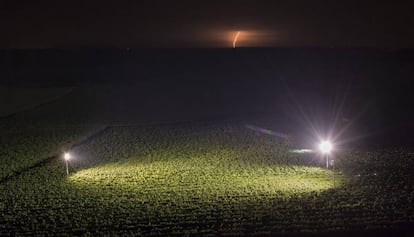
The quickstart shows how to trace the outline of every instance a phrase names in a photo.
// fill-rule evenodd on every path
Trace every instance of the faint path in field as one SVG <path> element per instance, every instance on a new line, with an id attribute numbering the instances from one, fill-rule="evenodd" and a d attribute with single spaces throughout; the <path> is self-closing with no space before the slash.
<path id="1" fill-rule="evenodd" d="M 76 143 L 72 145 L 70 149 L 72 149 L 74 148 L 85 144 L 88 143 L 94 139 L 100 136 L 105 132 L 111 128 L 111 126 L 106 126 L 101 129 L 85 138 Z"/>
<path id="2" fill-rule="evenodd" d="M 45 158 L 34 164 L 21 170 L 14 172 L 13 174 L 1 179 L 0 178 L 0 183 L 3 183 L 16 177 L 34 168 L 40 167 L 50 162 L 55 159 L 59 159 L 60 154 L 56 154 Z M 70 149 L 80 146 L 89 142 L 97 137 L 101 136 L 104 132 L 111 128 L 109 127 L 111 126 L 104 126 L 104 127 L 92 134 L 84 138 L 70 146 Z"/>
<path id="3" fill-rule="evenodd" d="M 5 108 L 4 107 L 5 111 L 0 110 L 0 119 L 13 117 L 14 116 L 20 113 L 32 110 L 38 109 L 38 108 L 55 102 L 63 97 L 68 95 L 73 92 L 74 88 L 73 87 L 71 88 L 67 88 L 66 91 L 65 91 L 54 96 L 49 98 L 44 98 L 40 99 L 37 103 L 33 103 L 33 98 L 29 100 L 31 101 L 25 105 L 20 105 L 16 104 L 14 109 L 10 108 Z M 2 98 L 1 99 L 5 101 L 7 100 L 3 98 Z"/>

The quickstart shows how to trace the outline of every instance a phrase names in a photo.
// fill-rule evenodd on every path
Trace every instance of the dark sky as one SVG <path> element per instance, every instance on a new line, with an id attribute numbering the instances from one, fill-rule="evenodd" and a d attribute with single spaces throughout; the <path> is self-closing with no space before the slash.
<path id="1" fill-rule="evenodd" d="M 52 48 L 105 47 L 138 48 L 147 47 L 231 47 L 236 31 L 241 31 L 237 46 L 269 47 L 309 46 L 330 47 L 365 47 L 398 48 L 414 48 L 414 9 L 411 1 L 376 1 L 350 0 L 338 1 L 332 0 L 320 1 L 316 0 L 262 1 L 257 0 L 241 1 L 222 0 L 160 1 L 119 1 L 36 0 L 1 0 L 0 5 L 0 48 Z"/>

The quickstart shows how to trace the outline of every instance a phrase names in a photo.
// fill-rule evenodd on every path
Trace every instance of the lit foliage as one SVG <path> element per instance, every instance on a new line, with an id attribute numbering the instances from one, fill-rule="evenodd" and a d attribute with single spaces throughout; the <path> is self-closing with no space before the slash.
<path id="1" fill-rule="evenodd" d="M 93 126 L 71 125 L 73 126 L 59 127 L 42 127 L 38 128 L 28 127 L 30 128 L 14 126 L 0 128 L 0 156 L 1 160 L 0 165 L 0 180 L 10 177 L 23 170 L 39 163 L 51 156 L 53 156 L 60 153 L 62 148 L 68 148 L 73 144 L 85 137 L 101 128 L 98 126 Z"/>
<path id="2" fill-rule="evenodd" d="M 371 166 L 377 153 L 348 153 L 338 158 L 338 164 L 351 178 L 349 183 L 339 174 L 337 180 L 341 184 L 334 189 L 331 182 L 332 172 L 312 166 L 319 163 L 301 155 L 289 153 L 289 145 L 268 136 L 258 136 L 240 126 L 228 125 L 194 125 L 167 127 L 117 127 L 107 130 L 104 134 L 73 150 L 74 156 L 83 158 L 71 163 L 78 171 L 66 178 L 61 160 L 57 160 L 32 170 L 0 186 L 0 211 L 4 220 L 0 223 L 0 233 L 57 235 L 62 234 L 118 235 L 137 234 L 146 235 L 231 234 L 235 235 L 250 234 L 268 234 L 284 232 L 309 232 L 379 228 L 414 222 L 412 173 L 399 169 L 400 164 L 413 161 L 404 150 L 396 153 L 380 153 L 386 158 L 376 168 L 384 171 L 376 176 L 371 176 L 372 170 L 362 168 Z M 398 172 L 393 179 L 385 178 Z M 361 170 L 360 176 L 353 178 Z"/>
<path id="3" fill-rule="evenodd" d="M 229 195 L 237 199 L 241 196 L 254 199 L 256 195 L 269 195 L 286 199 L 295 194 L 311 192 L 319 192 L 332 188 L 332 178 L 329 172 L 319 168 L 292 166 L 286 166 L 273 165 L 265 166 L 238 161 L 233 155 L 225 151 L 214 154 L 207 154 L 186 160 L 186 158 L 174 157 L 174 153 L 170 154 L 158 154 L 160 160 L 155 161 L 150 158 L 134 158 L 118 163 L 106 165 L 81 171 L 69 178 L 75 185 L 84 186 L 95 186 L 100 189 L 117 189 L 130 193 L 129 197 L 133 196 L 144 201 L 150 201 L 155 195 L 159 199 L 174 202 L 171 198 L 181 197 L 182 200 L 191 199 L 218 202 Z"/>

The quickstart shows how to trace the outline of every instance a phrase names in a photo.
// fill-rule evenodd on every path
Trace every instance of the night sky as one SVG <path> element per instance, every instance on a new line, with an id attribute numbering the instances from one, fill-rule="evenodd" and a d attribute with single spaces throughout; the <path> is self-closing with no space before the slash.
<path id="1" fill-rule="evenodd" d="M 290 47 L 294 46 L 343 47 L 414 48 L 414 9 L 411 1 L 380 1 L 313 1 L 307 0 L 275 1 L 232 1 L 228 0 L 216 1 L 209 0 L 173 1 L 62 1 L 50 0 L 44 1 L 2 0 L 0 4 L 0 48 L 67 48 L 100 47 L 133 48 L 220 47 L 231 47 L 233 39 L 237 32 L 241 32 L 237 47 Z"/>

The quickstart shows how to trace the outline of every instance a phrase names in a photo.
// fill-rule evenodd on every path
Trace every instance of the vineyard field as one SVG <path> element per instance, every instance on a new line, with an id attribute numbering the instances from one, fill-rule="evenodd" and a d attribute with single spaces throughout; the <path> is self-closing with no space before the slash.
<path id="1" fill-rule="evenodd" d="M 295 147 L 283 139 L 253 132 L 238 122 L 204 123 L 191 123 L 176 125 L 112 126 L 101 134 L 71 150 L 70 175 L 66 176 L 64 162 L 57 158 L 41 166 L 36 167 L 0 184 L 0 235 L 85 235 L 89 236 L 106 235 L 152 236 L 225 235 L 269 235 L 284 234 L 295 235 L 314 234 L 379 233 L 389 230 L 406 230 L 414 221 L 414 181 L 413 176 L 414 152 L 408 149 L 372 150 L 339 150 L 335 157 L 337 166 L 336 171 L 324 169 L 324 160 L 316 154 L 297 154 L 290 151 Z"/>

